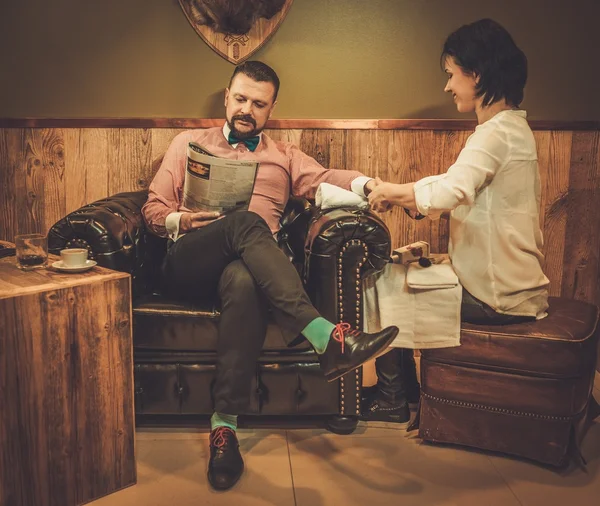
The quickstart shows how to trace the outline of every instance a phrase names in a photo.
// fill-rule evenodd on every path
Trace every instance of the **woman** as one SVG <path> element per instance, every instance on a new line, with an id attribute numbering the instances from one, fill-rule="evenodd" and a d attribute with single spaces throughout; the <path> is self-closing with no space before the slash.
<path id="1" fill-rule="evenodd" d="M 519 109 L 527 76 L 527 60 L 508 32 L 495 21 L 484 19 L 460 28 L 448 37 L 442 51 L 441 62 L 448 79 L 444 91 L 451 94 L 459 112 L 476 114 L 478 125 L 455 162 L 445 174 L 427 177 L 416 182 L 407 184 L 379 183 L 369 196 L 371 207 L 377 211 L 385 211 L 394 204 L 429 217 L 437 217 L 442 213 L 450 211 L 449 257 L 464 289 L 461 316 L 463 321 L 481 324 L 508 324 L 543 318 L 546 314 L 549 282 L 542 270 L 542 234 L 539 224 L 540 182 L 535 141 L 524 111 Z M 371 396 L 382 397 L 381 384 Z M 364 407 L 369 411 L 375 401 L 372 397 Z M 389 408 L 378 403 L 379 409 Z"/>

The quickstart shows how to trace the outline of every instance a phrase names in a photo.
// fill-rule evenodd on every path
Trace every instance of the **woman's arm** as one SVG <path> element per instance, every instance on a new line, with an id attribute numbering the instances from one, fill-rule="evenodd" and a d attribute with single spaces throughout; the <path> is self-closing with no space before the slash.
<path id="1" fill-rule="evenodd" d="M 393 205 L 399 205 L 412 211 L 417 211 L 426 216 L 452 210 L 461 205 L 472 205 L 478 193 L 493 179 L 497 170 L 509 160 L 511 151 L 506 132 L 491 122 L 479 127 L 471 136 L 455 162 L 445 174 L 426 177 L 414 183 L 401 184 L 385 183 L 378 184 L 369 196 L 369 202 L 375 211 L 386 211 Z"/>

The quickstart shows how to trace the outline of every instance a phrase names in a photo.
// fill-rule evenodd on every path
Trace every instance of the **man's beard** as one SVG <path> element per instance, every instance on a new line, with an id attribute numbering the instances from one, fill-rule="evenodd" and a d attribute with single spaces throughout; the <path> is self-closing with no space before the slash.
<path id="1" fill-rule="evenodd" d="M 231 131 L 231 134 L 238 139 L 243 140 L 253 137 L 259 134 L 263 130 L 256 127 L 256 121 L 251 116 L 247 115 L 237 115 L 232 117 L 231 121 L 227 120 L 227 123 Z M 240 120 L 249 123 L 253 126 L 253 130 L 246 132 L 241 132 L 235 128 L 235 120 Z"/>

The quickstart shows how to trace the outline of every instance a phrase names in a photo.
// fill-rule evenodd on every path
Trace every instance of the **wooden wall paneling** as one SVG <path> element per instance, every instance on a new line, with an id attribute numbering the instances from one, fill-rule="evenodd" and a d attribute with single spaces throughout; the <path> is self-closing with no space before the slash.
<path id="1" fill-rule="evenodd" d="M 268 136 L 275 140 L 291 143 L 298 147 L 300 146 L 303 133 L 303 129 L 267 129 L 265 132 Z"/>
<path id="2" fill-rule="evenodd" d="M 108 180 L 108 192 L 107 196 L 122 192 L 133 191 L 147 188 L 149 184 L 147 180 L 151 169 L 151 129 L 133 129 L 121 128 L 110 130 L 109 135 L 109 144 L 110 148 L 108 152 L 109 175 Z"/>
<path id="3" fill-rule="evenodd" d="M 364 130 L 350 130 L 347 135 L 346 144 L 346 159 L 349 167 L 358 170 L 366 175 L 374 178 L 378 177 L 384 181 L 388 181 L 395 182 L 389 179 L 389 165 L 388 158 L 389 154 L 388 147 L 389 139 L 392 135 L 392 131 Z M 397 222 L 402 218 L 399 214 L 397 209 L 393 209 L 385 213 L 379 213 L 379 216 L 389 228 L 392 239 L 392 247 L 395 247 L 395 238 L 398 234 L 396 227 Z"/>
<path id="4" fill-rule="evenodd" d="M 600 249 L 600 232 L 599 228 L 600 204 L 600 179 L 597 154 L 600 149 L 600 132 L 574 132 L 571 153 L 570 178 L 565 243 L 563 259 L 563 274 L 562 295 L 599 304 L 598 289 L 598 257 Z"/>
<path id="5" fill-rule="evenodd" d="M 429 167 L 426 175 L 441 174 L 445 173 L 455 162 L 460 152 L 463 148 L 469 135 L 471 135 L 472 131 L 451 131 L 432 131 L 433 137 L 434 147 L 430 156 Z M 444 214 L 438 219 L 426 219 L 422 221 L 423 225 L 428 224 L 430 237 L 429 242 L 431 247 L 431 251 L 437 253 L 447 253 L 448 249 L 449 229 L 449 214 Z"/>
<path id="6" fill-rule="evenodd" d="M 346 147 L 346 158 L 348 167 L 359 171 L 370 177 L 381 177 L 380 170 L 387 165 L 387 154 L 388 156 L 386 141 L 389 133 L 375 130 L 352 130 L 347 132 Z"/>
<path id="7" fill-rule="evenodd" d="M 378 153 L 381 160 L 379 164 L 378 172 L 379 176 L 383 181 L 395 183 L 406 182 L 404 173 L 407 169 L 409 161 L 406 152 L 405 147 L 409 141 L 412 132 L 404 131 L 395 131 L 382 131 L 378 140 L 382 152 Z M 406 244 L 411 241 L 407 241 L 408 233 L 407 228 L 409 224 L 409 219 L 401 209 L 395 207 L 385 213 L 381 213 L 380 216 L 390 230 L 391 240 L 393 249 Z"/>
<path id="8" fill-rule="evenodd" d="M 408 182 L 415 182 L 423 178 L 445 170 L 445 167 L 439 167 L 435 160 L 439 155 L 440 147 L 436 141 L 435 131 L 413 131 L 413 142 L 411 147 L 414 151 L 412 157 L 415 161 L 415 165 L 409 167 Z M 432 220 L 427 218 L 419 221 L 408 219 L 407 221 L 411 227 L 414 227 L 414 234 L 411 241 L 424 241 L 429 242 L 432 252 L 439 252 L 444 250 L 445 246 L 439 244 L 439 236 L 437 232 L 439 220 Z"/>
<path id="9" fill-rule="evenodd" d="M 42 134 L 42 139 L 44 179 L 44 196 L 43 200 L 44 210 L 44 217 L 43 232 L 46 233 L 54 223 L 66 214 L 65 173 L 65 154 L 64 133 L 64 129 L 45 129 L 38 132 Z"/>
<path id="10" fill-rule="evenodd" d="M 148 188 L 156 172 L 160 166 L 160 162 L 161 160 L 175 136 L 184 131 L 184 129 L 175 129 L 171 128 L 169 129 L 153 129 L 151 132 L 151 165 L 148 173 L 144 177 L 144 178 Z"/>
<path id="11" fill-rule="evenodd" d="M 23 151 L 24 138 L 23 135 L 23 129 L 20 128 L 0 129 L 0 240 L 4 240 L 14 242 L 17 226 L 17 218 L 19 197 L 17 193 L 17 175 L 19 166 L 20 155 Z"/>
<path id="12" fill-rule="evenodd" d="M 544 231 L 545 221 L 545 217 L 547 205 L 546 187 L 547 187 L 550 153 L 551 131 L 545 131 L 543 132 L 533 132 L 535 140 L 538 159 L 538 165 L 540 176 L 540 185 L 541 189 L 540 202 L 540 228 Z"/>
<path id="13" fill-rule="evenodd" d="M 568 208 L 569 172 L 571 157 L 572 132 L 556 132 L 548 131 L 536 136 L 541 185 L 540 224 L 543 233 L 544 241 L 543 253 L 545 257 L 543 269 L 550 281 L 549 291 L 551 295 L 560 296 L 563 279 L 563 261 Z"/>
<path id="14" fill-rule="evenodd" d="M 43 218 L 40 213 L 44 210 L 36 205 L 37 196 L 34 190 L 34 185 L 41 193 L 43 181 L 41 170 L 41 163 L 38 158 L 36 165 L 36 155 L 32 149 L 32 141 L 33 129 L 23 129 L 22 134 L 23 138 L 23 142 L 21 151 L 14 154 L 16 158 L 15 171 L 15 191 L 17 199 L 15 207 L 16 213 L 14 235 L 35 232 L 42 232 L 37 228 L 42 224 Z"/>
<path id="15" fill-rule="evenodd" d="M 327 164 L 323 166 L 328 168 L 339 169 L 360 170 L 360 168 L 355 166 L 350 166 L 346 157 L 346 146 L 347 130 L 323 130 L 318 131 L 319 145 L 328 145 L 328 153 L 329 155 Z"/>
<path id="16" fill-rule="evenodd" d="M 392 131 L 383 142 L 387 144 L 387 165 L 381 171 L 381 179 L 395 183 L 410 183 L 433 173 L 433 155 L 435 147 L 435 141 L 432 131 Z M 419 240 L 425 240 L 431 244 L 432 240 L 431 233 L 431 220 L 416 221 L 408 217 L 402 208 L 396 207 L 382 216 L 390 229 L 393 249 Z M 431 248 L 435 251 L 438 244 L 434 244 Z"/>
<path id="17" fill-rule="evenodd" d="M 86 176 L 83 188 L 71 187 L 69 191 L 72 192 L 81 191 L 85 193 L 84 199 L 86 204 L 107 197 L 109 194 L 108 186 L 109 178 L 109 173 L 115 169 L 109 165 L 110 137 L 111 129 L 101 128 L 86 128 L 80 130 L 78 151 L 75 153 L 76 159 L 71 161 L 74 170 L 82 170 Z"/>
<path id="18" fill-rule="evenodd" d="M 322 165 L 327 168 L 346 169 L 346 164 L 344 147 L 345 143 L 346 131 L 326 130 L 306 130 L 301 137 L 299 148 L 304 152 L 315 159 Z"/>
<path id="19" fill-rule="evenodd" d="M 88 168 L 85 164 L 85 160 L 82 146 L 84 129 L 78 128 L 67 128 L 63 130 L 65 158 L 65 175 L 64 179 L 65 203 L 65 215 L 81 207 L 87 203 L 86 194 L 86 180 Z"/>
<path id="20" fill-rule="evenodd" d="M 61 129 L 25 129 L 23 150 L 16 154 L 19 158 L 17 165 L 16 182 L 17 201 L 16 234 L 29 233 L 46 233 L 48 228 L 52 223 L 52 217 L 64 214 L 65 204 L 63 183 L 64 171 L 64 148 Z"/>

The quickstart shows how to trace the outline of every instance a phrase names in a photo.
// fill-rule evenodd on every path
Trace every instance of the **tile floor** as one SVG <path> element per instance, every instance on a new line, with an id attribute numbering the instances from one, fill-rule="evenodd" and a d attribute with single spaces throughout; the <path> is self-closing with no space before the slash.
<path id="1" fill-rule="evenodd" d="M 566 472 L 558 472 L 527 462 L 482 452 L 423 444 L 417 437 L 389 424 L 381 424 L 377 427 L 361 425 L 352 436 L 338 436 L 319 429 L 269 430 L 240 430 L 240 443 L 247 467 L 242 479 L 231 491 L 218 493 L 210 490 L 206 477 L 208 434 L 206 430 L 147 429 L 137 431 L 138 484 L 93 502 L 92 506 L 196 506 L 201 505 L 346 506 L 363 505 L 440 506 L 444 505 L 479 506 L 600 506 L 600 422 L 596 422 L 589 431 L 583 445 L 583 452 L 589 462 L 587 472 L 577 469 Z M 600 374 L 596 375 L 595 395 L 600 401 Z"/>

